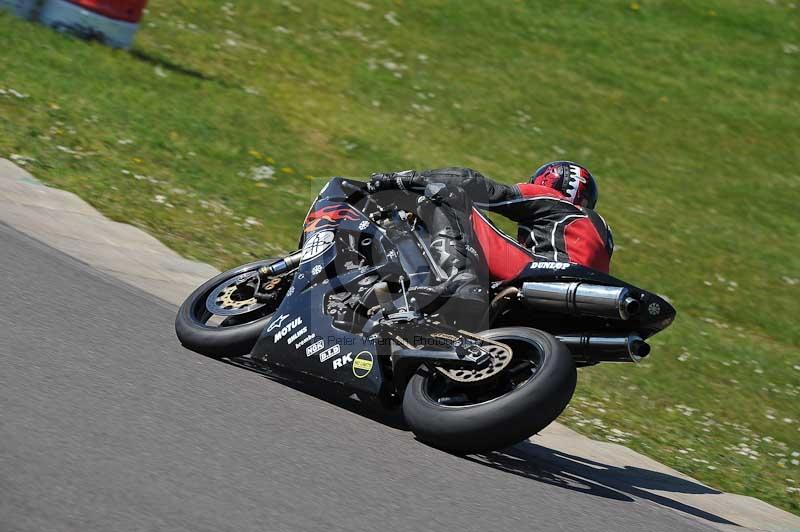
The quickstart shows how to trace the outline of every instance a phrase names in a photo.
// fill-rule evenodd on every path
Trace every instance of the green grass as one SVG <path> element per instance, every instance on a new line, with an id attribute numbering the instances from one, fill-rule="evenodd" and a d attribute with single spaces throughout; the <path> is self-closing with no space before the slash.
<path id="1" fill-rule="evenodd" d="M 64 37 L 37 26 L 0 14 L 0 156 L 13 156 L 45 182 L 76 192 L 112 218 L 141 226 L 183 254 L 223 268 L 293 247 L 310 199 L 329 175 L 367 176 L 372 171 L 465 164 L 504 181 L 523 180 L 542 160 L 576 158 L 593 170 L 602 187 L 599 209 L 613 227 L 618 245 L 612 273 L 669 297 L 680 312 L 675 325 L 654 340 L 653 356 L 637 367 L 608 365 L 581 371 L 577 395 L 563 419 L 580 432 L 627 445 L 721 489 L 753 495 L 800 515 L 800 326 L 800 215 L 800 10 L 783 0 L 639 1 L 422 1 L 312 2 L 153 0 L 132 54 Z M 272 166 L 275 176 L 258 182 L 251 178 L 256 167 Z"/>

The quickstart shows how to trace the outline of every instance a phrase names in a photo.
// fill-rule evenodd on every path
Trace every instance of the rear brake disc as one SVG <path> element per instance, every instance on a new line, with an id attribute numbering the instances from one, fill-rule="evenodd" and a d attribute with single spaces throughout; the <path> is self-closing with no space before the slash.
<path id="1" fill-rule="evenodd" d="M 479 348 L 490 356 L 490 363 L 481 368 L 469 369 L 449 369 L 438 367 L 435 369 L 454 381 L 464 383 L 473 383 L 483 381 L 492 377 L 500 373 L 508 366 L 512 359 L 513 353 L 510 347 L 505 344 L 486 339 L 476 335 L 462 331 L 458 331 L 463 335 L 481 341 Z M 440 333 L 432 333 L 431 337 L 454 341 L 459 340 L 456 336 Z"/>

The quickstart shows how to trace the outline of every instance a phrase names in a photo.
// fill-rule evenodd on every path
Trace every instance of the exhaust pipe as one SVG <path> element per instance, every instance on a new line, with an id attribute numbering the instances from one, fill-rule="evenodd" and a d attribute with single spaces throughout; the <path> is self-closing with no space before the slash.
<path id="1" fill-rule="evenodd" d="M 563 314 L 595 316 L 626 320 L 638 313 L 640 309 L 640 302 L 631 296 L 628 288 L 622 287 L 614 287 L 578 282 L 525 282 L 522 286 L 522 294 L 527 304 L 538 310 Z"/>
<path id="2" fill-rule="evenodd" d="M 650 346 L 639 335 L 630 335 L 626 337 L 616 337 L 573 335 L 559 335 L 555 337 L 566 345 L 576 360 L 590 362 L 638 362 L 649 354 Z"/>

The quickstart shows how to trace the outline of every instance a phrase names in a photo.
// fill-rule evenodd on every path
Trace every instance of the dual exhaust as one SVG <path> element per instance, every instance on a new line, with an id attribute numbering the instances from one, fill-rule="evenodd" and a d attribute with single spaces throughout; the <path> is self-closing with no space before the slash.
<path id="1" fill-rule="evenodd" d="M 521 290 L 522 298 L 529 307 L 546 313 L 577 316 L 592 316 L 626 321 L 637 315 L 641 307 L 640 301 L 632 296 L 628 288 L 600 285 L 582 282 L 524 282 Z M 556 337 L 568 347 L 576 361 L 589 363 L 604 362 L 637 362 L 649 354 L 650 346 L 639 336 L 634 334 L 626 336 L 597 336 L 568 334 Z"/>

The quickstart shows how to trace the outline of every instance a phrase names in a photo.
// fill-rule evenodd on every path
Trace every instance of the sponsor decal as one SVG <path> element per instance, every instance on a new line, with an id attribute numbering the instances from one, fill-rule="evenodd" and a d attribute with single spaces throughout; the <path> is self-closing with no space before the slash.
<path id="1" fill-rule="evenodd" d="M 372 354 L 367 351 L 362 351 L 353 359 L 352 366 L 353 375 L 357 378 L 364 378 L 369 375 L 373 367 L 374 363 Z"/>
<path id="2" fill-rule="evenodd" d="M 273 319 L 267 329 L 267 332 L 270 332 L 275 329 L 278 328 L 282 327 L 284 320 L 290 316 L 288 314 L 284 314 L 275 319 Z"/>
<path id="3" fill-rule="evenodd" d="M 290 336 L 287 339 L 287 344 L 290 344 L 294 342 L 304 334 L 307 332 L 307 326 L 305 326 L 295 332 Z"/>
<path id="4" fill-rule="evenodd" d="M 339 354 L 341 350 L 340 346 L 337 344 L 319 353 L 319 361 L 324 362 L 333 357 Z"/>
<path id="5" fill-rule="evenodd" d="M 323 340 L 321 339 L 306 348 L 306 356 L 309 357 L 315 354 L 323 348 L 325 344 Z"/>
<path id="6" fill-rule="evenodd" d="M 648 307 L 648 311 L 650 315 L 655 316 L 661 313 L 661 308 L 660 305 L 656 302 L 652 302 Z"/>
<path id="7" fill-rule="evenodd" d="M 304 232 L 309 233 L 319 229 L 332 226 L 343 220 L 357 220 L 361 218 L 358 212 L 347 204 L 336 204 L 325 207 L 313 212 L 310 212 L 306 218 Z"/>
<path id="8" fill-rule="evenodd" d="M 311 340 L 316 337 L 316 333 L 311 333 L 305 337 L 297 343 L 294 346 L 295 349 L 298 349 L 309 342 Z"/>
<path id="9" fill-rule="evenodd" d="M 276 343 L 286 336 L 289 332 L 293 330 L 298 326 L 302 324 L 302 318 L 299 317 L 294 319 L 281 328 L 274 336 L 274 341 Z"/>
<path id="10" fill-rule="evenodd" d="M 530 266 L 533 268 L 561 270 L 568 268 L 572 264 L 563 262 L 532 262 Z"/>
<path id="11" fill-rule="evenodd" d="M 329 230 L 316 232 L 307 240 L 303 248 L 301 259 L 301 263 L 310 261 L 320 256 L 333 246 L 334 242 L 334 232 Z"/>
<path id="12" fill-rule="evenodd" d="M 348 354 L 338 358 L 333 361 L 333 369 L 336 370 L 341 368 L 353 362 L 352 352 L 349 352 Z"/>

